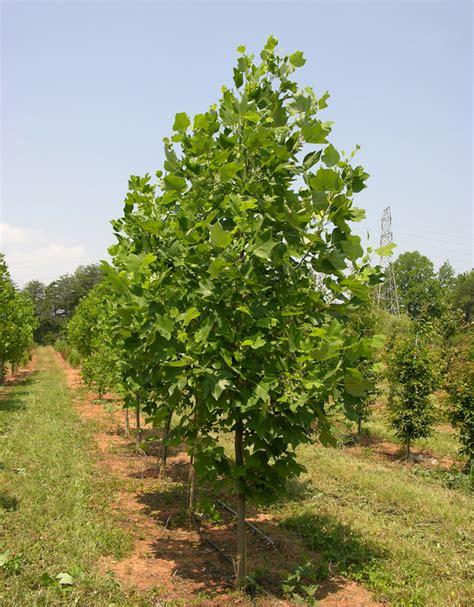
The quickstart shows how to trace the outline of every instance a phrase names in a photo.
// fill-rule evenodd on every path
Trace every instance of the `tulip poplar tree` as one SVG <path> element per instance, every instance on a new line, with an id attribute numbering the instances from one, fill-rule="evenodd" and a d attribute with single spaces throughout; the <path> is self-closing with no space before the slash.
<path id="1" fill-rule="evenodd" d="M 241 47 L 231 87 L 223 87 L 220 101 L 192 120 L 184 113 L 176 113 L 171 139 L 165 139 L 166 164 L 154 184 L 149 175 L 131 178 L 122 218 L 113 222 L 118 242 L 110 250 L 114 265 L 103 267 L 117 293 L 122 337 L 130 336 L 130 326 L 141 327 L 141 336 L 135 332 L 135 346 L 149 362 L 148 379 L 164 404 L 173 398 L 173 406 L 181 409 L 180 421 L 174 432 L 188 442 L 198 477 L 213 482 L 229 482 L 237 498 L 237 584 L 246 584 L 245 501 L 267 502 L 283 493 L 287 479 L 303 470 L 296 458 L 296 447 L 318 437 L 324 445 L 331 442 L 327 402 L 337 402 L 354 420 L 354 405 L 371 387 L 358 369 L 358 362 L 372 356 L 373 340 L 345 330 L 349 320 L 368 300 L 370 286 L 380 281 L 378 270 L 371 268 L 357 236 L 352 234 L 350 224 L 363 218 L 363 212 L 353 206 L 353 195 L 364 188 L 368 174 L 328 142 L 332 123 L 320 120 L 319 113 L 327 107 L 328 93 L 317 94 L 310 88 L 300 88 L 291 74 L 306 63 L 301 51 L 282 56 L 277 50 L 277 39 L 269 37 L 258 62 Z M 225 450 L 219 438 L 228 433 L 233 434 L 233 457 Z"/>
<path id="2" fill-rule="evenodd" d="M 4 256 L 0 252 L 0 385 L 5 381 L 6 363 L 10 362 L 13 368 L 24 360 L 29 350 L 33 345 L 33 333 L 37 325 L 37 320 L 34 313 L 33 303 L 28 295 L 17 290 L 11 278 Z"/>

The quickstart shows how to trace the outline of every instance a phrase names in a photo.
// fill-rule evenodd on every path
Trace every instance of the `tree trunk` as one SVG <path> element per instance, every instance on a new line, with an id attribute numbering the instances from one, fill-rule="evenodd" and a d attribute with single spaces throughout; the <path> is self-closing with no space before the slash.
<path id="1" fill-rule="evenodd" d="M 136 446 L 137 450 L 139 448 L 142 441 L 141 421 L 140 416 L 140 403 L 138 402 L 135 407 L 136 427 Z"/>
<path id="2" fill-rule="evenodd" d="M 240 487 L 237 497 L 237 549 L 236 572 L 236 587 L 245 588 L 247 574 L 246 551 L 246 542 L 245 501 L 245 496 Z M 243 426 L 240 419 L 236 426 L 235 435 L 235 458 L 237 466 L 242 466 L 244 462 L 243 437 Z"/>
<path id="3" fill-rule="evenodd" d="M 0 360 L 0 385 L 4 384 L 6 372 L 5 363 L 3 360 Z"/>
<path id="4" fill-rule="evenodd" d="M 128 438 L 130 435 L 130 426 L 129 413 L 128 408 L 125 408 L 124 410 L 125 424 L 125 433 Z"/>
<path id="5" fill-rule="evenodd" d="M 361 434 L 361 429 L 362 421 L 361 417 L 359 417 L 357 423 L 357 435 L 360 436 Z"/>
<path id="6" fill-rule="evenodd" d="M 410 444 L 410 440 L 408 439 L 406 443 L 406 460 L 409 460 L 411 455 Z"/>
<path id="7" fill-rule="evenodd" d="M 191 454 L 190 462 L 190 466 L 188 480 L 188 512 L 191 517 L 193 510 L 194 506 L 195 488 L 195 473 L 193 465 L 194 459 L 194 454 Z"/>
<path id="8" fill-rule="evenodd" d="M 166 420 L 163 432 L 162 441 L 162 465 L 161 465 L 159 477 L 164 478 L 166 474 L 166 465 L 168 452 L 168 448 L 166 442 L 168 438 L 172 419 L 173 411 L 171 411 Z"/>

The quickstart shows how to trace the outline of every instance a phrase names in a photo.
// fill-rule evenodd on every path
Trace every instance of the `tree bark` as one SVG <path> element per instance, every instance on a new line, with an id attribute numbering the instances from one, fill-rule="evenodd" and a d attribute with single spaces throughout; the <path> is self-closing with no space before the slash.
<path id="1" fill-rule="evenodd" d="M 136 425 L 136 446 L 137 450 L 139 448 L 142 441 L 141 421 L 140 416 L 140 404 L 138 401 L 135 407 Z"/>
<path id="2" fill-rule="evenodd" d="M 357 423 L 357 435 L 360 436 L 361 434 L 361 429 L 362 421 L 361 417 L 359 417 Z"/>
<path id="3" fill-rule="evenodd" d="M 240 487 L 237 497 L 237 549 L 236 572 L 236 587 L 245 588 L 247 574 L 246 551 L 246 532 L 245 509 L 246 504 L 245 495 Z M 235 436 L 235 455 L 236 465 L 240 466 L 244 464 L 243 433 L 243 425 L 240 419 L 236 425 Z"/>
<path id="4" fill-rule="evenodd" d="M 409 438 L 406 443 L 406 460 L 409 460 L 411 455 L 410 442 Z"/>
<path id="5" fill-rule="evenodd" d="M 193 465 L 194 459 L 194 454 L 191 454 L 190 462 L 190 466 L 188 480 L 188 512 L 191 517 L 193 510 L 194 506 L 195 490 L 195 473 Z"/>
<path id="6" fill-rule="evenodd" d="M 125 408 L 124 410 L 125 424 L 125 433 L 128 438 L 130 435 L 130 426 L 129 413 L 128 408 Z"/>
<path id="7" fill-rule="evenodd" d="M 166 442 L 169 435 L 171 423 L 172 419 L 173 411 L 171 411 L 166 420 L 163 432 L 162 441 L 162 463 L 159 476 L 160 478 L 164 478 L 166 474 L 166 465 L 168 452 L 168 448 Z"/>

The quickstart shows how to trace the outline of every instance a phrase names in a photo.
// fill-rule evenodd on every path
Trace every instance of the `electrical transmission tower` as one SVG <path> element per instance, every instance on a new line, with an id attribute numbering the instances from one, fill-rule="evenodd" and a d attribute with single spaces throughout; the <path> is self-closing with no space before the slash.
<path id="1" fill-rule="evenodd" d="M 384 256 L 380 256 L 380 266 L 384 269 L 385 281 L 379 286 L 378 293 L 378 304 L 386 309 L 391 313 L 395 315 L 400 315 L 398 294 L 394 269 L 390 257 Z M 392 224 L 391 211 L 389 206 L 382 213 L 381 228 L 380 247 L 383 247 L 393 242 Z"/>

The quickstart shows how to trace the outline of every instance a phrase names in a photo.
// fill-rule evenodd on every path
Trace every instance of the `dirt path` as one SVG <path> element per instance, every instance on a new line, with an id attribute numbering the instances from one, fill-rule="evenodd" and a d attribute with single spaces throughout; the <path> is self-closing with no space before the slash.
<path id="1" fill-rule="evenodd" d="M 279 527 L 271 516 L 250 511 L 249 517 L 276 542 L 275 549 L 259 536 L 248 533 L 249 570 L 253 572 L 262 591 L 255 602 L 233 591 L 233 566 L 205 541 L 187 519 L 184 506 L 185 484 L 189 468 L 189 458 L 183 449 L 172 450 L 168 460 L 167 479 L 158 479 L 157 457 L 136 454 L 132 439 L 124 436 L 124 417 L 109 395 L 109 404 L 94 403 L 95 394 L 86 392 L 82 385 L 80 372 L 69 365 L 58 353 L 54 353 L 58 364 L 64 369 L 69 387 L 76 392 L 75 403 L 81 416 L 96 423 L 95 437 L 100 455 L 98 464 L 102 473 L 112 474 L 117 480 L 119 488 L 114 498 L 113 507 L 119 521 L 135 539 L 132 553 L 124 560 L 103 559 L 99 566 L 104 572 L 111 571 L 123 586 L 144 592 L 159 588 L 159 596 L 166 600 L 206 607 L 222 607 L 230 605 L 268 607 L 289 607 L 300 603 L 282 598 L 281 581 L 302 562 L 314 560 L 317 556 L 306 549 L 298 539 Z M 317 594 L 321 607 L 377 607 L 381 605 L 373 600 L 369 592 L 357 584 L 336 576 L 320 585 Z M 235 555 L 235 525 L 232 516 L 224 510 L 222 523 L 204 526 L 203 533 L 227 555 Z"/>

